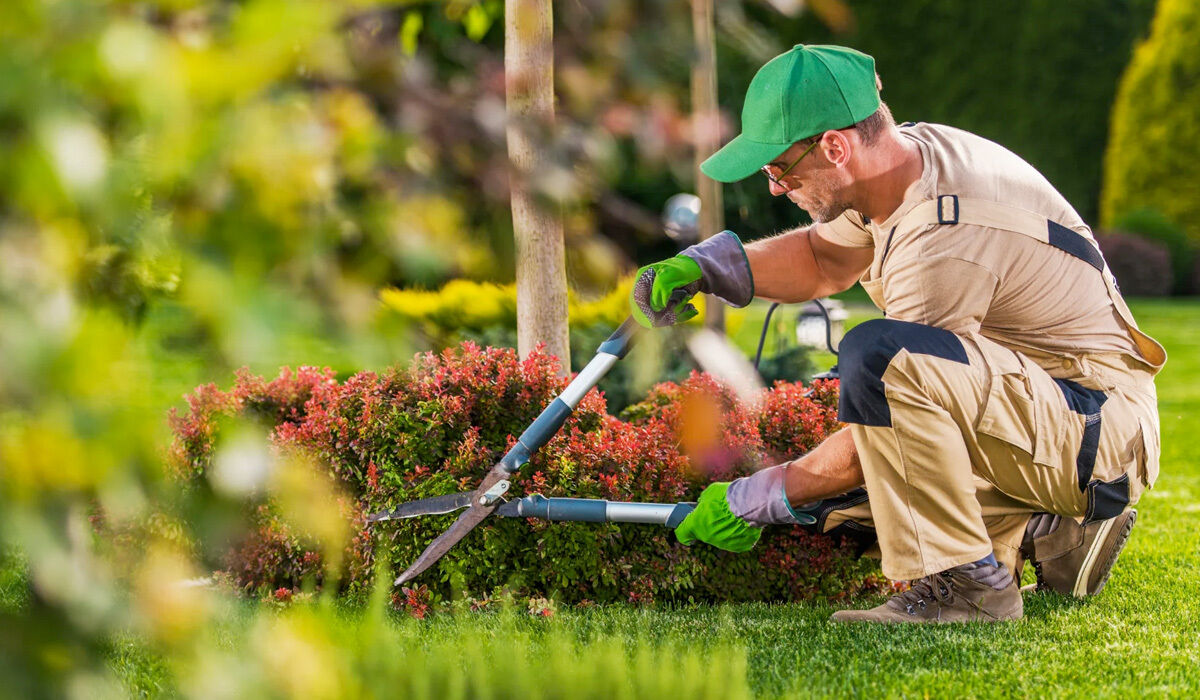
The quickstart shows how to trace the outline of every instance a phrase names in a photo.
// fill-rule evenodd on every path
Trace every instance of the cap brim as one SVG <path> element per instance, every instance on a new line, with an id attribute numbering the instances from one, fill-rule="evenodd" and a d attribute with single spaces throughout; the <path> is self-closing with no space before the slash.
<path id="1" fill-rule="evenodd" d="M 756 173 L 763 167 L 789 148 L 793 144 L 770 144 L 753 141 L 740 134 L 703 162 L 700 167 L 703 173 L 709 177 L 720 182 L 731 183 L 744 179 Z"/>

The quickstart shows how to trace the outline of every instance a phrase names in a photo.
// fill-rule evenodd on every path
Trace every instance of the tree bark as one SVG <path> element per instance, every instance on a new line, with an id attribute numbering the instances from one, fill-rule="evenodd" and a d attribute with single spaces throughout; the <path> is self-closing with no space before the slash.
<path id="1" fill-rule="evenodd" d="M 511 199 L 516 247 L 517 316 L 518 352 L 523 358 L 540 342 L 546 343 L 546 351 L 561 359 L 560 375 L 570 372 L 567 289 L 563 227 L 560 213 L 538 200 L 530 184 L 532 177 L 547 170 L 548 160 L 537 135 L 547 132 L 554 120 L 552 0 L 505 0 L 505 76 L 508 119 L 507 142 L 512 171 Z"/>
<path id="2" fill-rule="evenodd" d="M 693 122 L 693 136 L 697 193 L 701 201 L 699 220 L 699 234 L 702 239 L 724 231 L 722 184 L 705 176 L 700 169 L 700 164 L 720 147 L 720 125 L 717 95 L 714 0 L 691 0 L 695 49 L 691 77 L 691 94 Z M 724 333 L 724 304 L 710 295 L 706 300 L 705 325 L 717 332 Z"/>

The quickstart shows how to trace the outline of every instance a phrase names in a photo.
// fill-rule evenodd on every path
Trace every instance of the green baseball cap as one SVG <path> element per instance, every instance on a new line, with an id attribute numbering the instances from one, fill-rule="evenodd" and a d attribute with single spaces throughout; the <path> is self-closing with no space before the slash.
<path id="1" fill-rule="evenodd" d="M 846 128 L 873 114 L 881 104 L 876 84 L 875 60 L 870 56 L 845 46 L 797 45 L 789 51 L 776 57 L 762 67 L 753 78 L 747 91 L 742 112 L 742 132 L 701 164 L 701 171 L 718 182 L 734 182 L 752 175 L 796 142 L 828 130 Z"/>

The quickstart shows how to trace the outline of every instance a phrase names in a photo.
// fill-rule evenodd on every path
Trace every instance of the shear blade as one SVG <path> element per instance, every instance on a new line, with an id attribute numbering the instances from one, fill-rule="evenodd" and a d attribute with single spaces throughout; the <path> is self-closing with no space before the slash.
<path id="1" fill-rule="evenodd" d="M 396 579 L 394 585 L 401 585 L 415 578 L 429 568 L 500 505 L 500 500 L 488 505 L 480 504 L 479 499 L 490 487 L 499 481 L 509 478 L 509 473 L 498 467 L 494 467 L 475 491 L 467 495 L 472 505 L 444 532 L 428 545 L 415 562 Z"/>
<path id="2" fill-rule="evenodd" d="M 376 522 L 408 518 L 427 515 L 450 513 L 470 505 L 473 492 L 467 492 L 433 497 L 402 504 L 391 510 L 374 514 L 368 517 L 368 522 Z"/>

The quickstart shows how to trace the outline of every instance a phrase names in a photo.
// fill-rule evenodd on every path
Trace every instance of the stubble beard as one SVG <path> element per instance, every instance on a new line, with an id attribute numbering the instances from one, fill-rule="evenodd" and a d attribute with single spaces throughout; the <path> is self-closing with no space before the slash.
<path id="1" fill-rule="evenodd" d="M 809 214 L 814 223 L 827 223 L 839 217 L 845 212 L 851 208 L 849 204 L 844 202 L 835 202 L 829 205 L 818 205 L 811 209 L 806 210 Z"/>
<path id="2" fill-rule="evenodd" d="M 849 203 L 835 195 L 829 182 L 818 182 L 806 189 L 804 199 L 809 201 L 802 201 L 798 191 L 789 192 L 788 198 L 797 206 L 807 212 L 814 223 L 827 223 L 839 217 L 845 212 L 853 207 Z"/>

